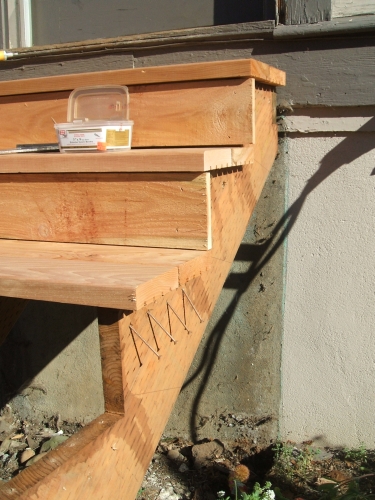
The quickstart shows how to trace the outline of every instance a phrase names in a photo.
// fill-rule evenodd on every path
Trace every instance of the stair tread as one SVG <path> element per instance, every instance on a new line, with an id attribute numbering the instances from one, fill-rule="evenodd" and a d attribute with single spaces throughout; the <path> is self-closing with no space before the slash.
<path id="1" fill-rule="evenodd" d="M 0 295 L 14 297 L 132 310 L 136 310 L 160 296 L 179 287 L 179 275 L 186 264 L 193 260 L 204 256 L 204 251 L 117 246 L 42 242 L 14 240 L 0 240 Z"/>
<path id="2" fill-rule="evenodd" d="M 97 153 L 69 153 L 65 154 L 57 153 L 21 153 L 0 155 L 0 173 L 33 173 L 74 172 L 161 172 L 201 172 L 231 167 L 253 162 L 253 145 L 242 147 L 201 148 L 203 147 L 188 148 L 133 149 L 125 152 Z"/>

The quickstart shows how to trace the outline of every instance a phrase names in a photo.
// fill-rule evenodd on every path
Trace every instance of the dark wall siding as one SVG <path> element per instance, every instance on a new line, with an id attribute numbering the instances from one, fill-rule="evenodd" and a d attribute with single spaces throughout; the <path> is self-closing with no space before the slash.
<path id="1" fill-rule="evenodd" d="M 153 48 L 131 49 L 125 52 L 109 53 L 108 51 L 93 55 L 73 55 L 62 57 L 49 58 L 45 57 L 27 60 L 12 60 L 2 63 L 0 70 L 0 81 L 79 72 L 105 70 L 128 67 L 152 66 L 245 58 L 255 58 L 286 71 L 287 77 L 287 86 L 276 89 L 280 99 L 287 99 L 297 107 L 314 106 L 356 106 L 375 105 L 375 96 L 373 85 L 375 78 L 375 37 L 371 36 L 354 37 L 284 40 L 213 41 L 180 43 L 176 45 Z"/>
<path id="2" fill-rule="evenodd" d="M 89 39 L 114 37 L 135 34 L 194 27 L 236 23 L 261 20 L 272 14 L 269 4 L 274 0 L 121 0 L 57 0 L 33 0 L 33 39 L 34 45 L 40 45 L 62 43 Z"/>
<path id="3" fill-rule="evenodd" d="M 331 19 L 331 0 L 282 0 L 282 9 L 283 15 L 280 21 L 287 25 L 296 24 L 314 23 L 322 21 L 327 21 Z"/>

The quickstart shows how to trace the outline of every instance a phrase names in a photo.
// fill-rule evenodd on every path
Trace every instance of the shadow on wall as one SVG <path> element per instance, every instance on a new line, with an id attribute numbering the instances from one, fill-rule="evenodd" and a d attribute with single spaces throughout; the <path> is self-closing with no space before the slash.
<path id="1" fill-rule="evenodd" d="M 264 19 L 263 2 L 259 2 L 259 0 L 249 0 L 245 2 L 242 0 L 214 0 L 214 25 L 222 25 L 249 22 L 261 21 Z"/>
<path id="2" fill-rule="evenodd" d="M 359 150 L 355 134 L 351 133 L 322 159 L 319 169 L 308 181 L 298 198 L 288 209 L 273 228 L 265 242 L 253 245 L 241 245 L 235 260 L 247 261 L 251 262 L 247 271 L 239 277 L 237 273 L 234 277 L 231 273 L 223 287 L 232 288 L 234 282 L 237 288 L 233 298 L 214 326 L 206 342 L 206 351 L 204 357 L 196 369 L 186 381 L 182 389 L 187 388 L 198 376 L 202 378 L 190 409 L 190 432 L 193 439 L 197 440 L 198 416 L 199 406 L 211 373 L 216 361 L 224 334 L 233 316 L 240 298 L 248 289 L 256 277 L 284 243 L 295 223 L 309 194 L 313 191 L 333 173 L 345 164 L 349 164 L 361 156 L 374 149 L 375 145 L 369 145 Z M 356 132 L 361 132 L 370 125 L 375 127 L 375 116 Z"/>
<path id="3" fill-rule="evenodd" d="M 82 332 L 96 319 L 96 308 L 87 307 L 56 303 L 34 301 L 30 300 L 17 323 L 0 348 L 0 409 L 16 395 L 31 384 L 36 375 L 40 372 Z"/>

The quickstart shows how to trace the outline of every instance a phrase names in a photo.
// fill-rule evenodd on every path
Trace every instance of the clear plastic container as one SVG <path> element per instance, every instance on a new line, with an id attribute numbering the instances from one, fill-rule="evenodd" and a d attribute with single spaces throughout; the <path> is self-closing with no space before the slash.
<path id="1" fill-rule="evenodd" d="M 55 127 L 61 152 L 94 151 L 118 151 L 129 150 L 131 146 L 133 122 L 129 120 L 129 96 L 127 87 L 115 85 L 111 86 L 103 86 L 85 87 L 76 89 L 70 94 L 68 102 L 67 123 L 57 123 Z"/>

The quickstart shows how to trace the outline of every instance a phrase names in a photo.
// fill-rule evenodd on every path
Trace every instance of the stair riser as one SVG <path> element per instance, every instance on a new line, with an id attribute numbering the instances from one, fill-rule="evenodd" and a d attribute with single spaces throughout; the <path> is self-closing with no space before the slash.
<path id="1" fill-rule="evenodd" d="M 140 174 L 4 174 L 0 176 L 0 238 L 40 241 L 85 243 L 195 249 L 209 249 L 211 245 L 210 224 L 210 202 L 209 173 L 198 175 L 194 173 Z"/>
<path id="2" fill-rule="evenodd" d="M 132 147 L 167 147 L 240 145 L 253 143 L 254 125 L 253 127 L 254 82 L 252 78 L 235 78 L 226 80 L 199 81 L 195 82 L 129 86 L 130 98 L 130 117 L 134 122 Z M 0 115 L 0 127 L 2 131 L 2 148 L 7 149 L 21 143 L 33 143 L 56 142 L 56 136 L 52 119 L 58 123 L 66 123 L 66 118 L 69 92 L 51 92 L 46 94 L 40 94 L 0 97 L 0 104 L 2 111 Z M 127 84 L 120 79 L 117 84 Z"/>

